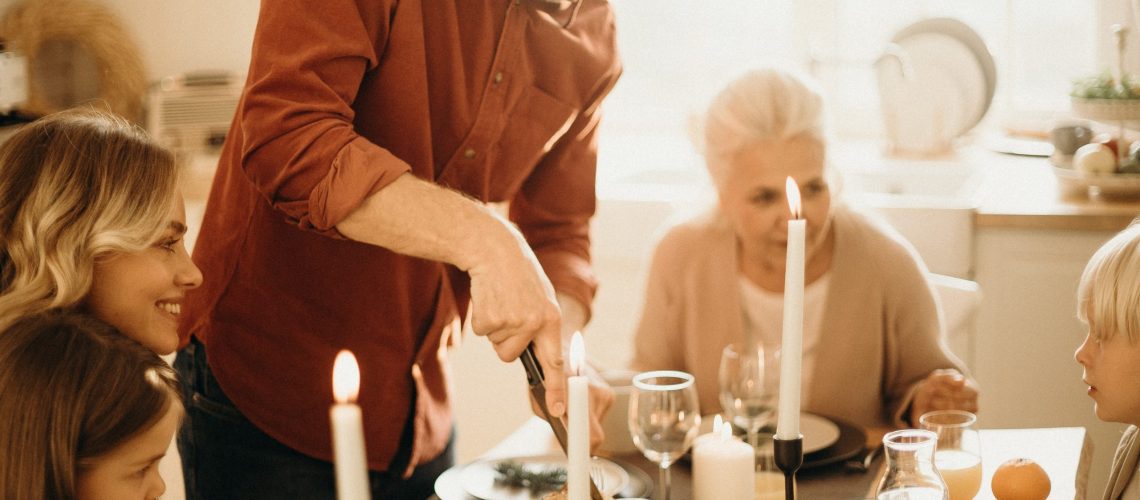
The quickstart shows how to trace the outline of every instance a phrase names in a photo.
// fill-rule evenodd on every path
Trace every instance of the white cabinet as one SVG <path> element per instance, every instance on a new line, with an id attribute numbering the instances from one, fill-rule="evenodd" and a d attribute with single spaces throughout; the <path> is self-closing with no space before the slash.
<path id="1" fill-rule="evenodd" d="M 974 374 L 981 387 L 979 422 L 985 428 L 1076 426 L 1086 427 L 1095 447 L 1089 479 L 1088 498 L 1099 498 L 1106 482 L 1113 451 L 1124 426 L 1100 422 L 1093 413 L 1093 405 L 1081 380 L 1082 370 L 1072 356 L 1083 338 L 1084 328 L 1076 317 L 1076 287 L 1083 268 L 1095 250 L 1116 232 L 1008 228 L 980 226 L 976 234 L 975 277 L 985 296 L 980 310 L 975 345 Z"/>

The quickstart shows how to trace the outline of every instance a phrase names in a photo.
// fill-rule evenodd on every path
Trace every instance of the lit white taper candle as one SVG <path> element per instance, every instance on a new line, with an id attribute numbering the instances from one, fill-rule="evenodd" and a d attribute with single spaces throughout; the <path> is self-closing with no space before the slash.
<path id="1" fill-rule="evenodd" d="M 788 221 L 786 263 L 783 311 L 782 343 L 780 356 L 781 370 L 778 408 L 777 437 L 781 439 L 797 439 L 800 435 L 799 425 L 800 411 L 804 285 L 806 222 L 801 216 L 801 201 L 798 187 L 792 178 L 788 177 L 786 183 L 787 196 L 791 217 Z"/>
<path id="2" fill-rule="evenodd" d="M 334 361 L 333 376 L 333 391 L 336 402 L 330 409 L 330 418 L 332 433 L 337 495 L 339 500 L 369 500 L 370 495 L 362 421 L 362 410 L 355 402 L 359 394 L 360 376 L 359 366 L 353 354 L 347 350 L 341 350 Z"/>
<path id="3" fill-rule="evenodd" d="M 590 500 L 589 468 L 590 462 L 589 437 L 589 386 L 587 377 L 581 374 L 585 359 L 585 351 L 582 337 L 579 332 L 575 332 L 571 340 L 569 357 L 572 376 L 568 377 L 568 438 L 567 449 L 568 463 L 567 472 L 568 500 Z"/>

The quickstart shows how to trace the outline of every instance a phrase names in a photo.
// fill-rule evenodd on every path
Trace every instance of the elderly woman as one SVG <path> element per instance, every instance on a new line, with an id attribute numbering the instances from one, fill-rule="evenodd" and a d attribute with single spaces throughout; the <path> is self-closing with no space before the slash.
<path id="1" fill-rule="evenodd" d="M 716 210 L 672 227 L 657 244 L 650 269 L 645 303 L 635 340 L 634 369 L 680 369 L 695 374 L 702 413 L 719 412 L 718 369 L 723 348 L 730 343 L 756 342 L 772 353 L 780 344 L 789 204 L 785 195 L 785 178 L 794 178 L 802 193 L 802 216 L 807 220 L 803 346 L 803 410 L 841 418 L 861 426 L 913 426 L 923 412 L 939 409 L 977 410 L 977 391 L 943 341 L 936 302 L 923 264 L 911 246 L 894 232 L 860 214 L 832 204 L 826 165 L 826 138 L 822 96 L 816 87 L 801 77 L 785 71 L 769 69 L 750 72 L 729 85 L 714 100 L 705 118 L 702 140 L 706 164 L 719 196 Z"/>

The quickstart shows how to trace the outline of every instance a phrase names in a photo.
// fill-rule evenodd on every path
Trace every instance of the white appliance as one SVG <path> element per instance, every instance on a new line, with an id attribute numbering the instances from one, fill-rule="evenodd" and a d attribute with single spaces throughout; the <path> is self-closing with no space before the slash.
<path id="1" fill-rule="evenodd" d="M 0 56 L 0 114 L 8 114 L 22 105 L 26 102 L 28 93 L 27 68 L 26 58 L 11 51 L 1 51 Z"/>
<path id="2" fill-rule="evenodd" d="M 164 78 L 151 86 L 148 92 L 147 107 L 147 128 L 150 134 L 166 146 L 178 153 L 196 153 L 218 149 L 224 140 L 240 98 L 244 78 L 230 73 L 200 72 Z"/>

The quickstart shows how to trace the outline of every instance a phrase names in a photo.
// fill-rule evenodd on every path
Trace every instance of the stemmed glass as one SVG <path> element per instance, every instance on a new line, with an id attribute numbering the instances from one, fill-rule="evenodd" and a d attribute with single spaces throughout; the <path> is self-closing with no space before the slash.
<path id="1" fill-rule="evenodd" d="M 629 402 L 629 429 L 634 443 L 648 459 L 659 464 L 659 498 L 669 500 L 670 484 L 669 466 L 688 451 L 699 430 L 700 420 L 698 399 L 692 374 L 679 371 L 652 371 L 638 374 L 634 377 Z"/>
<path id="2" fill-rule="evenodd" d="M 979 492 L 982 481 L 982 469 L 979 433 L 975 428 L 976 416 L 970 412 L 954 410 L 941 410 L 925 413 L 920 418 L 920 428 L 936 433 L 938 438 L 936 451 L 934 457 L 935 465 L 947 486 L 950 500 L 972 499 Z"/>
<path id="3" fill-rule="evenodd" d="M 760 449 L 759 434 L 762 427 L 768 423 L 775 409 L 778 392 L 778 364 L 774 361 L 775 355 L 765 353 L 763 346 L 746 344 L 730 344 L 723 348 L 719 370 L 719 392 L 721 406 L 733 424 L 746 431 L 748 441 L 756 451 Z"/>

